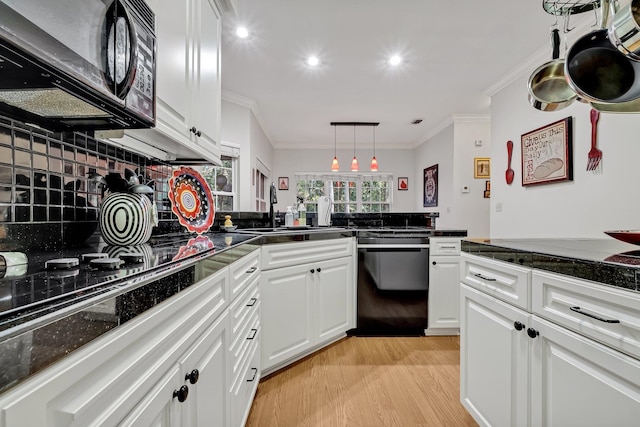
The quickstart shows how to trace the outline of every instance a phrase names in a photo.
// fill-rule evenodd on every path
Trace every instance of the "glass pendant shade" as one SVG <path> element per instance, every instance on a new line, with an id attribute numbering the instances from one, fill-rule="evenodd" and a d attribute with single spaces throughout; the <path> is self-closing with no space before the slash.
<path id="1" fill-rule="evenodd" d="M 337 157 L 338 156 L 334 156 L 331 167 L 332 172 L 333 171 L 339 171 L 339 165 Z"/>
<path id="2" fill-rule="evenodd" d="M 359 166 L 357 158 L 354 156 L 352 160 L 351 167 L 351 171 L 359 171 Z"/>
<path id="3" fill-rule="evenodd" d="M 371 161 L 370 168 L 371 171 L 378 171 L 378 163 L 376 157 L 374 156 Z"/>

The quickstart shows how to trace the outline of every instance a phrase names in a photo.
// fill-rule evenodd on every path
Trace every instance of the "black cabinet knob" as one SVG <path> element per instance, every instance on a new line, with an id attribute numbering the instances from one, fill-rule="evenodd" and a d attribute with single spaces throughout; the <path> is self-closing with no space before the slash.
<path id="1" fill-rule="evenodd" d="M 539 334 L 540 333 L 536 330 L 532 328 L 528 328 L 527 331 L 528 336 L 531 338 L 536 338 Z"/>
<path id="2" fill-rule="evenodd" d="M 315 273 L 315 269 L 311 269 L 310 271 L 312 274 Z"/>
<path id="3" fill-rule="evenodd" d="M 188 372 L 185 376 L 185 380 L 190 380 L 188 381 L 192 384 L 196 384 L 198 382 L 199 378 L 199 372 L 196 368 L 189 373 Z"/>
<path id="4" fill-rule="evenodd" d="M 432 261 L 432 265 L 436 265 L 437 264 L 436 261 Z"/>
<path id="5" fill-rule="evenodd" d="M 201 131 L 199 131 L 195 126 L 191 128 L 190 127 L 190 131 L 196 135 L 196 136 L 200 137 L 201 135 Z"/>
<path id="6" fill-rule="evenodd" d="M 187 399 L 189 391 L 189 389 L 187 385 L 183 385 L 179 390 L 174 390 L 173 394 L 173 398 L 177 397 L 179 402 L 183 402 Z"/>
<path id="7" fill-rule="evenodd" d="M 318 274 L 319 273 L 321 272 L 321 268 L 319 266 L 317 269 Z"/>
<path id="8" fill-rule="evenodd" d="M 521 331 L 522 330 L 525 328 L 525 325 L 522 323 L 518 321 L 515 321 L 514 323 L 514 327 L 517 331 Z"/>

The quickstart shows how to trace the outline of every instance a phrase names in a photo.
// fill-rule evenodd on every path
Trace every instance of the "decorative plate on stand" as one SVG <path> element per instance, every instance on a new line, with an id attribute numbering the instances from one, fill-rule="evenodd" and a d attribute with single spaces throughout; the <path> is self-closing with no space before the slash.
<path id="1" fill-rule="evenodd" d="M 178 217 L 180 224 L 186 227 L 188 231 L 200 234 L 209 230 L 213 223 L 214 217 L 214 201 L 208 184 L 204 178 L 196 171 L 189 167 L 181 167 L 173 172 L 172 176 L 169 180 L 169 197 L 171 204 L 173 213 Z"/>

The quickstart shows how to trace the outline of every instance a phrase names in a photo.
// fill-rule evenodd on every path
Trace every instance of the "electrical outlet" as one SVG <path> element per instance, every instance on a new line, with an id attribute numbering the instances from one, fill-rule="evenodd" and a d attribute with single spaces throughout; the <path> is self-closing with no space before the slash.
<path id="1" fill-rule="evenodd" d="M 500 202 L 499 202 L 497 203 L 496 204 L 496 212 L 502 212 L 503 206 L 504 205 Z"/>
<path id="2" fill-rule="evenodd" d="M 451 213 L 451 207 L 446 207 L 446 213 Z"/>

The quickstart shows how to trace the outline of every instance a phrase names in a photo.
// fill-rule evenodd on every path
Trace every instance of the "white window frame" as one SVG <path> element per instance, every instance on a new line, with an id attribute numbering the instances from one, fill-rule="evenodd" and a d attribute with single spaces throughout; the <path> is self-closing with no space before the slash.
<path id="1" fill-rule="evenodd" d="M 346 212 L 353 212 L 349 209 L 349 205 L 356 204 L 356 212 L 362 212 L 363 203 L 362 198 L 363 187 L 362 183 L 366 181 L 386 181 L 388 184 L 389 197 L 387 202 L 365 202 L 369 204 L 388 205 L 388 210 L 384 212 L 390 212 L 393 205 L 393 189 L 392 185 L 394 180 L 393 174 L 389 173 L 348 173 L 296 172 L 294 175 L 296 188 L 297 190 L 298 181 L 303 180 L 307 181 L 311 180 L 324 181 L 324 194 L 329 196 L 333 203 L 331 211 L 335 213 L 335 204 L 347 205 Z M 333 191 L 332 183 L 336 181 L 351 182 L 356 182 L 356 201 L 336 202 L 333 201 Z M 317 202 L 304 200 L 307 205 L 307 211 L 317 211 Z"/>

